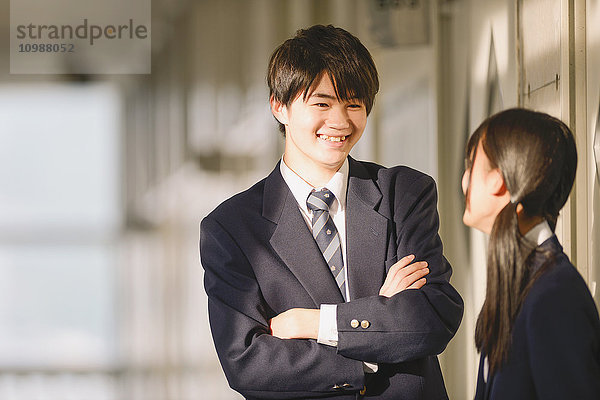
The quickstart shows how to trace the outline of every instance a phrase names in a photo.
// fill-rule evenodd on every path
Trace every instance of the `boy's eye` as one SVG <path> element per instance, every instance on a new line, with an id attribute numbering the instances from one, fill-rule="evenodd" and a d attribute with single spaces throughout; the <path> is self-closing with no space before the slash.
<path id="1" fill-rule="evenodd" d="M 316 103 L 315 105 L 319 107 L 328 107 L 328 104 L 326 103 Z"/>
<path id="2" fill-rule="evenodd" d="M 360 104 L 349 104 L 348 107 L 351 108 L 358 109 L 362 107 Z"/>

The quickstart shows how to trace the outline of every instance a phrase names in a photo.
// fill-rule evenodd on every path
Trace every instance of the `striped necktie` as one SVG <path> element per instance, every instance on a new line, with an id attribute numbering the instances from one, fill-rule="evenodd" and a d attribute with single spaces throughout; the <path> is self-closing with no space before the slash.
<path id="1" fill-rule="evenodd" d="M 330 217 L 329 209 L 335 198 L 334 194 L 329 190 L 325 188 L 323 190 L 310 192 L 307 201 L 307 207 L 313 211 L 312 226 L 312 230 L 313 236 L 325 259 L 345 300 L 346 300 L 346 287 L 344 267 L 341 250 L 340 237 L 333 221 Z"/>

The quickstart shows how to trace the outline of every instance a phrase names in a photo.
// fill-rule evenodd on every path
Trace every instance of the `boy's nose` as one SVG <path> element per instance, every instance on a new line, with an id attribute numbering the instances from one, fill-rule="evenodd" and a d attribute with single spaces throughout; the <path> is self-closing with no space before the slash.
<path id="1" fill-rule="evenodd" d="M 331 128 L 340 130 L 349 128 L 350 126 L 348 114 L 345 108 L 337 109 L 334 107 L 328 117 L 327 121 L 327 125 Z"/>

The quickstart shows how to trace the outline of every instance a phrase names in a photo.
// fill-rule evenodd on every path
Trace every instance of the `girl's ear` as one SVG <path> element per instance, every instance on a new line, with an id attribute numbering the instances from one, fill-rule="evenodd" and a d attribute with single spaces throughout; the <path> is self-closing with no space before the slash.
<path id="1" fill-rule="evenodd" d="M 490 171 L 488 176 L 487 183 L 488 189 L 490 194 L 500 197 L 505 196 L 511 197 L 507 189 L 501 172 L 498 168 L 494 168 L 494 169 Z"/>
<path id="2" fill-rule="evenodd" d="M 270 100 L 270 105 L 272 113 L 277 120 L 283 125 L 287 125 L 289 121 L 287 110 L 287 107 L 283 104 L 275 99 L 274 96 L 271 96 L 269 102 Z"/>

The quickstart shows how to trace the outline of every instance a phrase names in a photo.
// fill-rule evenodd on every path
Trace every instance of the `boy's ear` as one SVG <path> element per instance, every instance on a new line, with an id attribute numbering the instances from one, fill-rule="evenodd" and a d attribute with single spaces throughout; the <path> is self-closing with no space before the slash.
<path id="1" fill-rule="evenodd" d="M 270 98 L 270 105 L 272 113 L 274 116 L 281 124 L 286 125 L 288 124 L 288 118 L 287 107 L 283 104 L 275 99 L 273 95 Z"/>
<path id="2" fill-rule="evenodd" d="M 498 168 L 494 168 L 490 173 L 488 177 L 488 186 L 490 193 L 496 196 L 504 196 L 508 194 L 508 191 L 505 184 L 504 179 L 501 172 Z"/>

